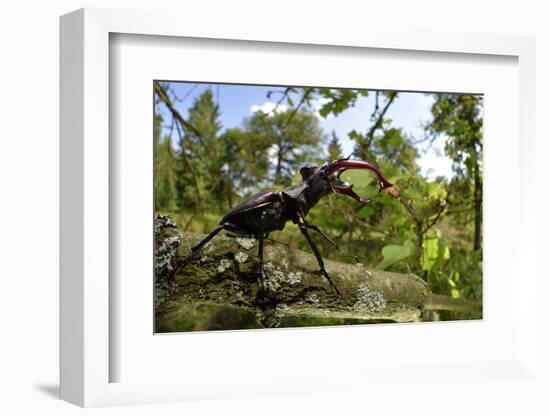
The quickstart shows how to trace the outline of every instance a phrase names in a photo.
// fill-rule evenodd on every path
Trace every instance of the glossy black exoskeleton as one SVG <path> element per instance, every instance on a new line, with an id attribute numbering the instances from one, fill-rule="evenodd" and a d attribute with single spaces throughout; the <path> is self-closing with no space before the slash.
<path id="1" fill-rule="evenodd" d="M 263 254 L 264 240 L 270 232 L 283 229 L 289 220 L 299 226 L 300 230 L 308 242 L 320 266 L 320 271 L 339 295 L 338 289 L 325 269 L 323 260 L 316 245 L 309 234 L 308 229 L 318 232 L 329 242 L 338 249 L 338 245 L 326 234 L 316 226 L 307 222 L 306 217 L 311 208 L 318 203 L 321 198 L 332 192 L 349 196 L 366 206 L 370 200 L 364 200 L 352 190 L 352 185 L 340 181 L 340 175 L 347 169 L 368 169 L 376 174 L 379 184 L 379 191 L 392 187 L 391 183 L 387 181 L 378 168 L 367 162 L 357 160 L 341 159 L 319 166 L 307 165 L 301 168 L 302 183 L 291 186 L 281 191 L 270 190 L 259 192 L 247 198 L 228 212 L 221 220 L 218 227 L 211 231 L 209 235 L 192 248 L 191 255 L 186 259 L 185 263 L 193 257 L 213 238 L 224 229 L 236 234 L 244 236 L 251 236 L 259 240 L 260 284 L 263 290 Z"/>

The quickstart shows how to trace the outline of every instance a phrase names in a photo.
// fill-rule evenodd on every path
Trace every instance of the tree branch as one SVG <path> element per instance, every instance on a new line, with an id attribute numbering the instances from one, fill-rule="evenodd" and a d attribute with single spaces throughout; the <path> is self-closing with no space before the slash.
<path id="1" fill-rule="evenodd" d="M 299 109 L 304 103 L 307 99 L 309 95 L 313 92 L 313 88 L 307 88 L 304 93 L 304 94 L 298 104 L 288 118 L 285 123 L 282 127 L 282 130 L 286 130 L 288 126 L 298 111 Z"/>
<path id="2" fill-rule="evenodd" d="M 248 328 L 364 323 L 420 321 L 423 307 L 442 310 L 471 310 L 474 305 L 460 299 L 431 295 L 426 284 L 416 275 L 386 272 L 369 268 L 359 264 L 351 264 L 325 259 L 326 269 L 341 292 L 338 296 L 319 272 L 319 267 L 314 255 L 288 246 L 265 241 L 264 256 L 264 277 L 267 293 L 258 298 L 258 277 L 257 240 L 246 240 L 220 235 L 208 243 L 200 253 L 183 267 L 176 271 L 175 265 L 187 256 L 193 246 L 203 239 L 204 235 L 181 232 L 168 217 L 157 217 L 155 224 L 156 259 L 155 266 L 156 287 L 167 287 L 162 282 L 173 282 L 171 296 L 164 291 L 155 289 L 156 303 L 156 325 L 160 332 L 218 329 L 242 329 L 244 321 L 249 323 Z M 172 249 L 166 250 L 168 244 Z"/>
<path id="3" fill-rule="evenodd" d="M 388 100 L 385 105 L 381 112 L 380 112 L 376 121 L 366 134 L 367 139 L 366 148 L 369 149 L 374 137 L 374 134 L 382 125 L 384 117 L 389 108 L 397 96 L 397 93 L 393 92 L 394 93 L 390 93 Z"/>
<path id="4" fill-rule="evenodd" d="M 282 103 L 283 102 L 285 98 L 287 98 L 292 89 L 291 87 L 287 87 L 282 93 L 281 91 L 282 97 L 278 100 L 273 109 L 267 112 L 262 114 L 262 117 L 265 117 L 276 112 L 276 111 Z M 268 95 L 267 99 L 270 99 L 270 95 L 274 92 L 281 92 L 279 91 L 268 91 L 267 95 Z"/>
<path id="5" fill-rule="evenodd" d="M 444 212 L 447 205 L 446 204 L 443 200 L 439 207 L 439 209 L 433 220 L 429 223 L 426 226 L 422 232 L 423 234 L 427 232 L 431 227 L 435 225 L 438 221 L 443 212 Z"/>
<path id="6" fill-rule="evenodd" d="M 194 133 L 199 137 L 201 137 L 201 133 L 191 124 L 184 119 L 179 112 L 175 107 L 172 102 L 165 88 L 158 81 L 154 81 L 154 90 L 159 98 L 166 106 L 178 123 L 184 128 Z"/>

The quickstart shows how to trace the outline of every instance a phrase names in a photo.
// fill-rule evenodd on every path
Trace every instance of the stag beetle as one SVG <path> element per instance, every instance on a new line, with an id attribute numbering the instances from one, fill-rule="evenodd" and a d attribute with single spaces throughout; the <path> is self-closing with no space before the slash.
<path id="1" fill-rule="evenodd" d="M 223 229 L 236 234 L 246 236 L 252 236 L 259 241 L 259 259 L 260 289 L 264 291 L 263 272 L 263 255 L 264 241 L 270 232 L 283 229 L 289 220 L 298 225 L 300 230 L 308 242 L 319 264 L 321 273 L 338 294 L 341 294 L 325 269 L 323 260 L 317 247 L 307 229 L 315 230 L 339 251 L 338 245 L 326 234 L 315 225 L 307 222 L 305 218 L 312 207 L 318 203 L 321 198 L 332 192 L 338 194 L 346 195 L 353 198 L 363 205 L 369 204 L 370 200 L 365 200 L 352 190 L 352 186 L 340 180 L 340 174 L 349 169 L 366 169 L 375 173 L 379 183 L 379 193 L 386 188 L 393 197 L 398 197 L 397 191 L 393 188 L 391 183 L 384 177 L 378 168 L 367 162 L 358 160 L 351 160 L 349 158 L 336 160 L 331 163 L 325 163 L 321 166 L 307 165 L 299 169 L 303 182 L 280 191 L 272 190 L 262 191 L 252 195 L 230 210 L 221 220 L 218 226 L 205 238 L 192 248 L 190 256 L 184 260 L 184 264 L 192 258 L 212 239 Z"/>

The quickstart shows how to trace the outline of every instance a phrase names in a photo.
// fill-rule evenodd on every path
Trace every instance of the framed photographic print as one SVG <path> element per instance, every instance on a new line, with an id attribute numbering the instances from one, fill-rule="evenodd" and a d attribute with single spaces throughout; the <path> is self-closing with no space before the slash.
<path id="1" fill-rule="evenodd" d="M 517 324 L 537 307 L 532 301 L 536 279 L 526 242 L 534 228 L 532 216 L 525 215 L 532 190 L 525 169 L 535 159 L 528 145 L 533 139 L 534 47 L 531 38 L 485 35 L 367 30 L 360 36 L 348 31 L 328 38 L 320 31 L 278 33 L 275 28 L 253 29 L 245 36 L 234 34 L 228 24 L 206 29 L 194 21 L 182 28 L 179 15 L 86 9 L 61 17 L 61 397 L 82 406 L 93 406 L 340 391 L 381 390 L 398 378 L 402 391 L 414 384 L 530 379 L 534 367 L 535 323 Z M 501 239 L 502 205 L 519 219 Z"/>
<path id="2" fill-rule="evenodd" d="M 155 122 L 155 333 L 220 330 L 471 319 L 481 319 L 482 279 L 483 96 L 478 94 L 430 93 L 320 87 L 275 86 L 164 81 L 154 80 Z M 224 230 L 230 237 L 217 237 Z"/>

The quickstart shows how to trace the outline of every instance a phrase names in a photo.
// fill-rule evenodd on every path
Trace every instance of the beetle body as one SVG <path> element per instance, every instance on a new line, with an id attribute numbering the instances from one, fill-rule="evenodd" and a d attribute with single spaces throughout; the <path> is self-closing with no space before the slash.
<path id="1" fill-rule="evenodd" d="M 332 192 L 349 196 L 365 206 L 369 201 L 362 198 L 352 190 L 352 185 L 340 181 L 340 176 L 346 169 L 366 169 L 375 173 L 379 182 L 380 191 L 389 188 L 393 189 L 392 196 L 396 192 L 376 167 L 367 162 L 347 159 L 335 160 L 330 164 L 325 163 L 320 167 L 308 165 L 301 168 L 302 183 L 291 186 L 281 191 L 269 190 L 259 192 L 247 198 L 224 215 L 219 224 L 208 236 L 192 248 L 191 255 L 186 259 L 185 263 L 193 257 L 213 238 L 223 229 L 239 235 L 252 236 L 259 240 L 260 280 L 260 286 L 263 290 L 263 244 L 264 240 L 270 232 L 284 229 L 287 222 L 291 221 L 299 226 L 300 230 L 308 242 L 320 266 L 320 271 L 337 293 L 340 293 L 325 270 L 323 260 L 307 229 L 311 229 L 319 233 L 336 248 L 339 249 L 336 243 L 316 226 L 307 222 L 306 217 L 311 208 L 317 204 L 321 198 Z"/>
<path id="2" fill-rule="evenodd" d="M 258 239 L 261 237 L 258 234 L 261 229 L 266 233 L 277 230 L 282 230 L 288 221 L 291 220 L 292 213 L 285 202 L 282 192 L 272 190 L 268 191 L 264 191 L 254 194 L 232 209 L 222 218 L 219 225 L 226 224 L 226 229 L 240 235 L 251 235 Z"/>

